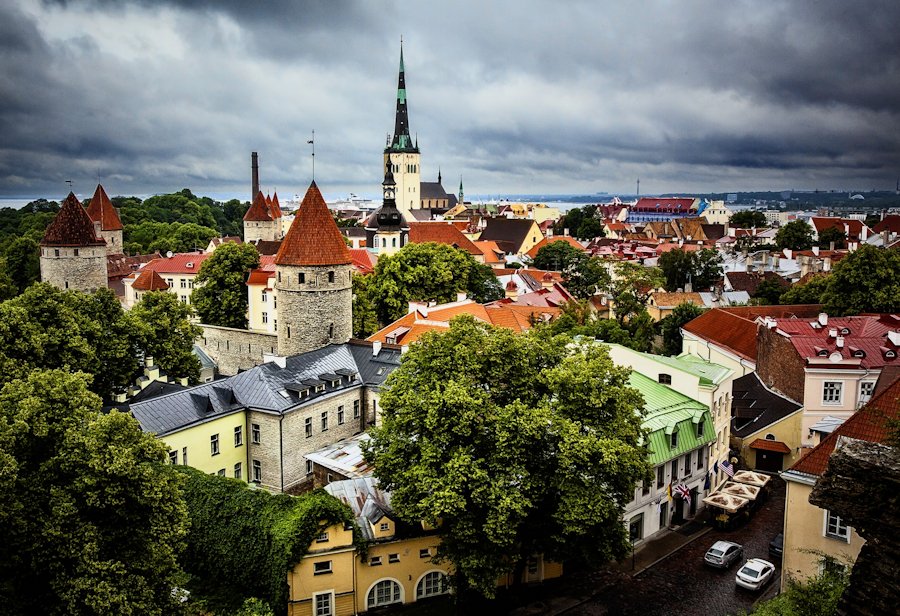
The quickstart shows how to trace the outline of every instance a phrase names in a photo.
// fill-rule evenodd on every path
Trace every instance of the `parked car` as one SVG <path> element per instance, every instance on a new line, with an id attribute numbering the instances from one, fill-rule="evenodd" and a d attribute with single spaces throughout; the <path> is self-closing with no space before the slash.
<path id="1" fill-rule="evenodd" d="M 727 541 L 717 541 L 709 548 L 704 557 L 704 562 L 709 565 L 717 568 L 728 569 L 733 563 L 741 560 L 743 556 L 743 549 L 741 545 Z"/>
<path id="2" fill-rule="evenodd" d="M 783 533 L 780 533 L 770 542 L 769 547 L 769 554 L 771 557 L 781 560 L 783 553 L 784 537 Z"/>
<path id="3" fill-rule="evenodd" d="M 775 565 L 770 562 L 760 559 L 753 558 L 748 560 L 738 571 L 735 579 L 736 585 L 749 590 L 758 590 L 773 578 L 775 570 Z"/>

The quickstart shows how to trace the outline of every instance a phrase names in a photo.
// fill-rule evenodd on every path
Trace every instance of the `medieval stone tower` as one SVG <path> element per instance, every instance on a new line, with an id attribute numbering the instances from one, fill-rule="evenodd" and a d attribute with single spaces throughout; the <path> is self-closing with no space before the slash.
<path id="1" fill-rule="evenodd" d="M 411 210 L 421 208 L 420 182 L 420 154 L 417 143 L 414 143 L 410 135 L 405 84 L 405 74 L 402 45 L 401 44 L 400 64 L 395 119 L 395 127 L 392 142 L 384 149 L 384 165 L 391 164 L 396 184 L 396 208 L 409 218 Z"/>
<path id="2" fill-rule="evenodd" d="M 263 196 L 259 188 L 259 175 L 258 152 L 251 152 L 251 171 L 252 175 L 250 207 L 243 218 L 244 236 L 244 241 L 248 242 L 261 241 L 277 241 L 284 238 L 282 214 L 276 191 L 274 198 Z"/>
<path id="3" fill-rule="evenodd" d="M 347 342 L 352 334 L 352 257 L 317 186 L 314 181 L 309 187 L 275 258 L 278 307 L 278 355 L 289 356 L 321 348 L 329 344 Z"/>
<path id="4" fill-rule="evenodd" d="M 75 195 L 70 192 L 57 215 L 48 227 L 40 243 L 41 251 L 40 262 L 41 280 L 52 284 L 63 290 L 75 290 L 91 292 L 101 288 L 107 288 L 107 249 L 105 240 L 97 235 L 93 221 Z"/>
<path id="5" fill-rule="evenodd" d="M 87 213 L 93 222 L 96 235 L 104 239 L 106 243 L 106 253 L 110 255 L 123 253 L 123 227 L 117 211 L 111 202 L 102 185 L 98 185 L 87 209 Z"/>

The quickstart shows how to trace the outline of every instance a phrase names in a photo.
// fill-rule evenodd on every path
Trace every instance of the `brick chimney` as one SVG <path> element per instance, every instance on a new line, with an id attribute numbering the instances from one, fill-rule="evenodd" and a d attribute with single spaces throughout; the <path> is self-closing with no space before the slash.
<path id="1" fill-rule="evenodd" d="M 250 199 L 251 205 L 254 201 L 259 191 L 259 177 L 258 154 L 255 150 L 251 154 L 251 160 L 252 182 Z"/>

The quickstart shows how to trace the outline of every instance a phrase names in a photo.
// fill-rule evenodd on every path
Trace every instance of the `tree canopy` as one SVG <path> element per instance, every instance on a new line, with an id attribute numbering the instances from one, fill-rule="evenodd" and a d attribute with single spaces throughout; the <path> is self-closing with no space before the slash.
<path id="1" fill-rule="evenodd" d="M 834 242 L 834 249 L 843 249 L 846 245 L 847 236 L 845 232 L 835 227 L 830 227 L 818 233 L 817 245 L 822 248 L 830 248 L 832 242 Z"/>
<path id="2" fill-rule="evenodd" d="M 25 379 L 8 382 L 0 391 L 0 517 L 4 530 L 4 541 L 0 543 L 0 596 L 7 614 L 128 614 L 169 615 L 177 610 L 171 590 L 177 585 L 179 571 L 176 558 L 181 549 L 186 528 L 186 512 L 177 480 L 163 463 L 167 447 L 151 435 L 143 433 L 136 421 L 125 413 L 101 414 L 101 399 L 87 390 L 88 376 L 56 370 L 34 370 Z"/>
<path id="3" fill-rule="evenodd" d="M 760 211 L 750 210 L 742 210 L 734 213 L 729 220 L 730 227 L 744 228 L 763 227 L 769 226 L 764 213 Z"/>
<path id="4" fill-rule="evenodd" d="M 610 288 L 614 311 L 616 320 L 621 324 L 629 319 L 646 311 L 646 307 L 650 294 L 655 290 L 664 286 L 665 279 L 659 267 L 646 267 L 640 264 L 627 261 L 622 261 L 615 264 L 613 280 Z"/>
<path id="5" fill-rule="evenodd" d="M 686 288 L 686 284 L 690 282 L 694 291 L 709 289 L 722 278 L 722 258 L 718 251 L 711 249 L 707 249 L 691 252 L 680 249 L 674 249 L 664 253 L 659 257 L 658 265 L 665 279 L 665 287 L 668 292 Z"/>
<path id="6" fill-rule="evenodd" d="M 828 279 L 827 287 L 822 296 L 826 310 L 830 314 L 838 316 L 869 312 L 878 313 L 895 313 L 900 305 L 900 251 L 882 249 L 869 245 L 863 245 L 839 261 L 834 267 Z"/>
<path id="7" fill-rule="evenodd" d="M 705 312 L 704 308 L 691 303 L 685 302 L 675 307 L 672 312 L 659 322 L 658 327 L 663 340 L 663 354 L 671 356 L 679 355 L 682 351 L 683 343 L 683 337 L 680 328 Z"/>
<path id="8" fill-rule="evenodd" d="M 592 239 L 602 235 L 603 229 L 603 224 L 597 212 L 597 205 L 591 204 L 578 208 L 572 208 L 554 224 L 554 234 L 561 235 L 567 231 L 574 237 L 581 239 Z"/>
<path id="9" fill-rule="evenodd" d="M 144 293 L 140 301 L 132 308 L 131 313 L 141 324 L 141 347 L 146 355 L 153 357 L 154 363 L 169 375 L 186 378 L 193 384 L 199 380 L 200 361 L 192 352 L 194 342 L 202 333 L 202 328 L 192 323 L 190 319 L 194 312 L 190 306 L 179 301 L 175 294 L 161 291 Z"/>
<path id="10" fill-rule="evenodd" d="M 547 244 L 539 250 L 533 262 L 534 267 L 540 269 L 558 271 L 563 274 L 563 282 L 567 290 L 575 297 L 581 299 L 588 299 L 609 286 L 610 280 L 609 269 L 604 261 L 597 257 L 590 257 L 584 251 L 562 240 L 556 240 Z"/>
<path id="11" fill-rule="evenodd" d="M 503 297 L 503 292 L 496 278 L 488 267 L 478 263 L 467 253 L 449 245 L 427 242 L 406 245 L 395 254 L 379 257 L 369 288 L 379 321 L 383 326 L 407 314 L 409 301 L 432 301 L 439 303 L 456 301 L 458 293 L 465 292 L 478 302 L 492 301 Z"/>
<path id="12" fill-rule="evenodd" d="M 830 278 L 828 274 L 822 274 L 811 277 L 804 284 L 795 284 L 784 291 L 779 299 L 779 303 L 783 305 L 802 304 L 820 304 L 823 302 L 822 298 L 830 282 Z"/>
<path id="13" fill-rule="evenodd" d="M 541 270 L 564 271 L 570 267 L 579 263 L 585 258 L 585 251 L 576 247 L 564 240 L 552 240 L 539 249 L 532 263 L 533 267 Z"/>
<path id="14" fill-rule="evenodd" d="M 357 338 L 366 338 L 378 330 L 378 318 L 371 295 L 372 291 L 371 287 L 373 275 L 362 275 L 355 272 L 352 277 L 352 328 L 353 336 Z"/>
<path id="15" fill-rule="evenodd" d="M 248 321 L 248 299 L 246 283 L 250 270 L 258 268 L 260 263 L 258 251 L 250 244 L 225 243 L 219 246 L 203 263 L 196 278 L 191 301 L 202 323 L 219 326 L 246 329 Z"/>
<path id="16" fill-rule="evenodd" d="M 808 223 L 802 220 L 794 220 L 781 227 L 776 234 L 775 240 L 776 246 L 780 249 L 803 250 L 807 250 L 811 248 L 813 244 L 812 228 Z"/>
<path id="17" fill-rule="evenodd" d="M 381 396 L 383 423 L 374 429 L 366 453 L 383 488 L 392 492 L 392 508 L 401 518 L 414 524 L 423 520 L 437 527 L 442 540 L 436 558 L 453 562 L 458 592 L 493 596 L 499 574 L 511 570 L 520 574 L 532 555 L 599 563 L 624 554 L 629 544 L 621 518 L 624 505 L 631 499 L 635 485 L 649 474 L 646 448 L 640 445 L 643 434 L 640 413 L 643 403 L 640 394 L 628 386 L 628 370 L 614 366 L 605 348 L 592 342 L 572 348 L 569 336 L 549 336 L 549 330 L 541 327 L 521 335 L 497 329 L 465 316 L 454 319 L 447 333 L 428 333 L 406 353 Z"/>

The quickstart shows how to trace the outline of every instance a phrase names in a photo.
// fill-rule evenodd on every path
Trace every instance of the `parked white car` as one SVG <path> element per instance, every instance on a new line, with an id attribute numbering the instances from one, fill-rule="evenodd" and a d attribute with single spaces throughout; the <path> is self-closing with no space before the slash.
<path id="1" fill-rule="evenodd" d="M 775 571 L 775 565 L 770 562 L 760 559 L 753 558 L 747 561 L 738 571 L 735 580 L 736 584 L 741 587 L 750 590 L 758 590 L 769 581 L 772 579 Z"/>

